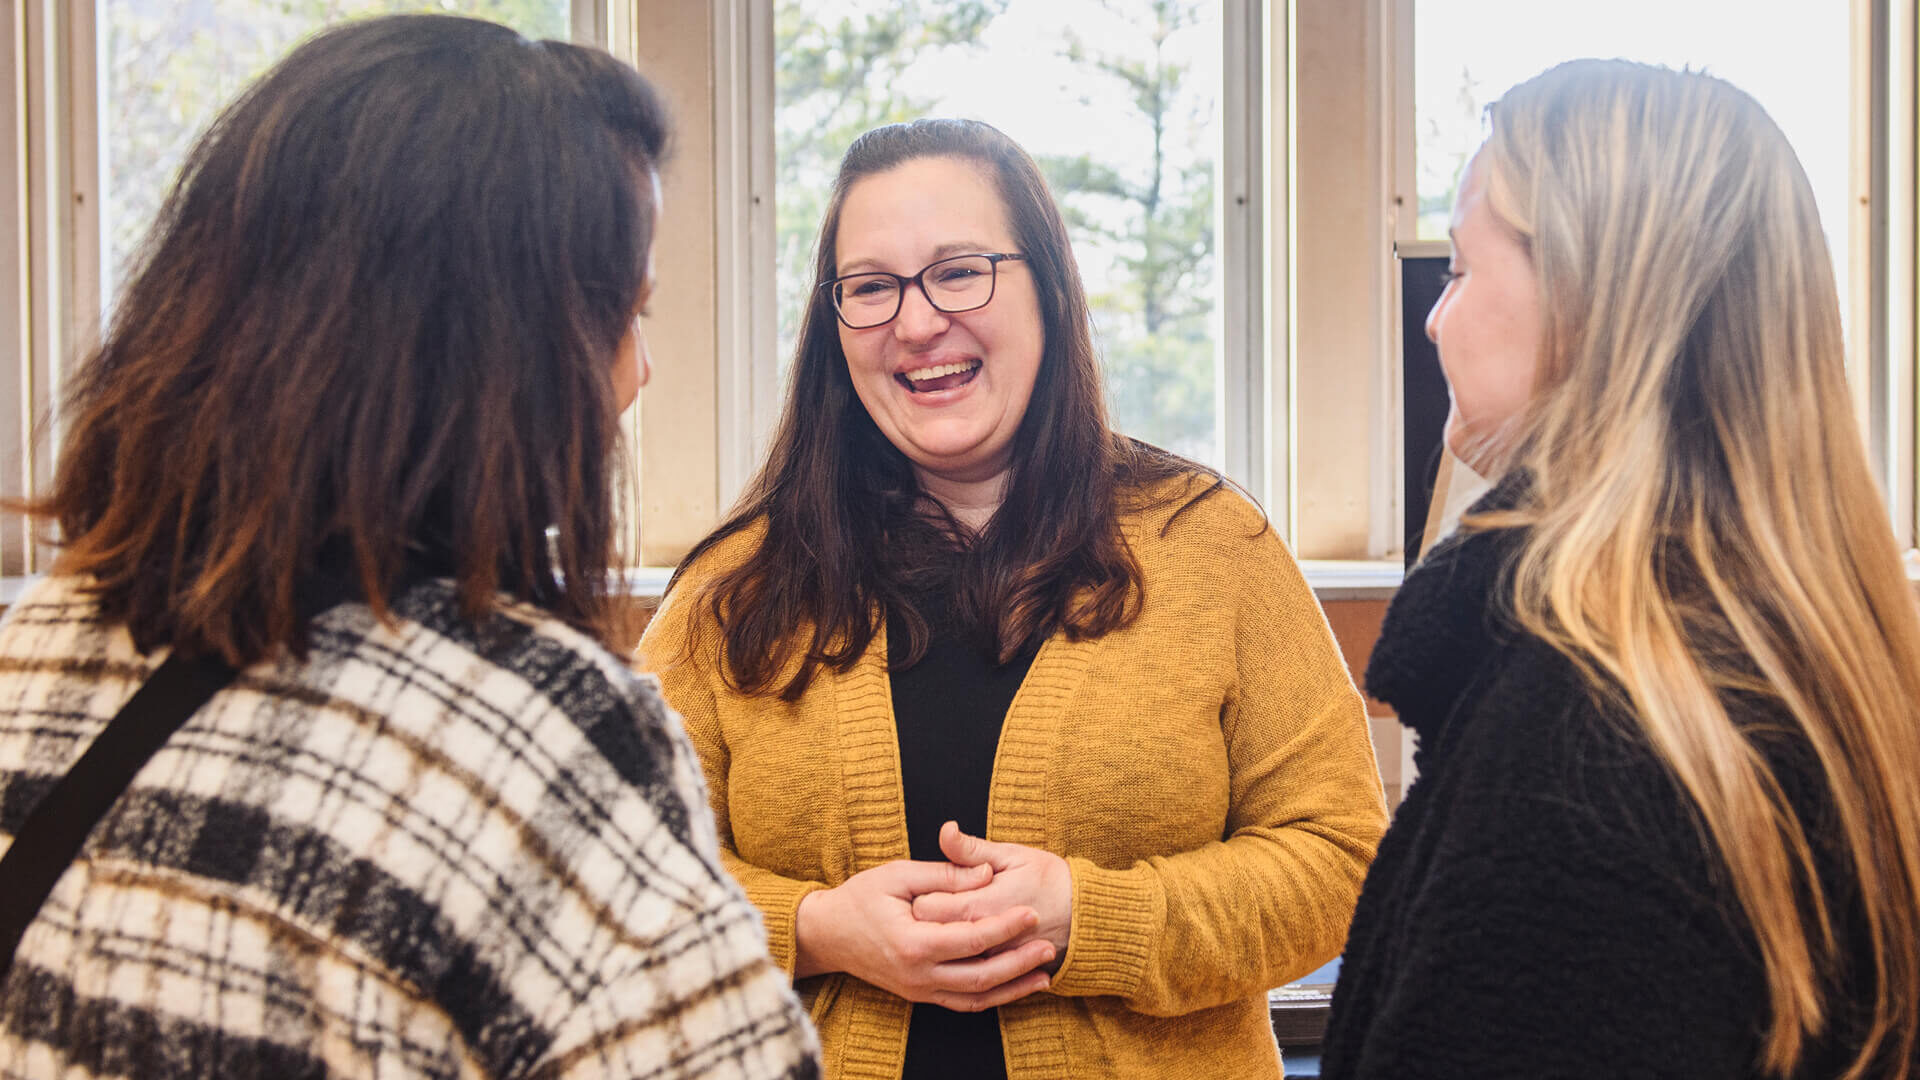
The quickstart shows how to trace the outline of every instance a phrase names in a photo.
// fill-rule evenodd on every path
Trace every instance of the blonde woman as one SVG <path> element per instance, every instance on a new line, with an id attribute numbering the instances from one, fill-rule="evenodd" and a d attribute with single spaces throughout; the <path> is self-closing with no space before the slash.
<path id="1" fill-rule="evenodd" d="M 1469 168 L 1453 218 L 1452 279 L 1427 321 L 1454 394 L 1447 443 L 1477 472 L 1505 478 L 1407 580 L 1388 617 L 1367 681 L 1420 734 L 1419 777 L 1373 863 L 1352 929 L 1329 1032 L 1324 1075 L 1335 1077 L 1913 1077 L 1920 976 L 1920 620 L 1851 416 L 1831 265 L 1806 179 L 1781 133 L 1752 99 L 1719 79 L 1619 62 L 1578 61 L 1519 85 L 1491 109 L 1492 134 Z"/>

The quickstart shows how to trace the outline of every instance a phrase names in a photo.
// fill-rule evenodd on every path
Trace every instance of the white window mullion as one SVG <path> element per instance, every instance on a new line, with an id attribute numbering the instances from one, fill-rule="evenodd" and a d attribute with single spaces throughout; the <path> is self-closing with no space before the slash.
<path id="1" fill-rule="evenodd" d="M 608 48 L 613 39 L 609 25 L 611 8 L 628 9 L 622 13 L 630 15 L 634 0 L 571 0 L 569 25 L 573 42 Z"/>
<path id="2" fill-rule="evenodd" d="M 6 327 L 13 354 L 6 375 L 17 396 L 4 425 L 7 474 L 0 490 L 13 497 L 46 490 L 58 439 L 54 413 L 64 373 L 97 341 L 100 313 L 99 153 L 97 139 L 93 4 L 33 0 L 8 7 L 7 78 L 9 194 L 6 210 L 13 222 L 16 241 L 7 254 Z M 10 515 L 0 546 L 0 572 L 13 575 L 43 571 L 51 553 L 34 541 L 30 524 Z"/>
<path id="3" fill-rule="evenodd" d="M 1225 471 L 1271 508 L 1277 507 L 1268 485 L 1268 459 L 1263 450 L 1268 419 L 1266 381 L 1268 376 L 1265 230 L 1266 209 L 1264 165 L 1272 110 L 1265 97 L 1266 30 L 1261 5 L 1254 0 L 1231 0 L 1224 12 L 1221 170 L 1219 174 L 1220 264 L 1223 286 L 1220 378 L 1216 386 L 1216 414 L 1221 416 Z"/>
<path id="4" fill-rule="evenodd" d="M 1889 3 L 1886 44 L 1888 76 L 1887 110 L 1887 229 L 1888 245 L 1885 325 L 1887 329 L 1887 394 L 1879 409 L 1887 424 L 1888 496 L 1897 538 L 1906 549 L 1920 546 L 1916 504 L 1920 499 L 1920 451 L 1916 447 L 1916 414 L 1920 409 L 1920 386 L 1916 386 L 1916 368 L 1920 363 L 1920 254 L 1920 223 L 1915 212 L 1920 201 L 1920 77 L 1916 72 L 1920 47 L 1920 19 L 1911 3 Z"/>
<path id="5" fill-rule="evenodd" d="M 760 464 L 780 403 L 776 320 L 774 165 L 774 69 L 772 0 L 716 0 L 713 30 L 717 278 L 719 282 L 716 345 L 718 370 L 717 465 L 720 509 L 729 508 Z"/>

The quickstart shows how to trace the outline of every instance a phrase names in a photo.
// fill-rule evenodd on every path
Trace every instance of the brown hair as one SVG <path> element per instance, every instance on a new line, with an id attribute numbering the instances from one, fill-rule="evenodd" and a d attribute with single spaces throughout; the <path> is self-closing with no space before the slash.
<path id="1" fill-rule="evenodd" d="M 505 592 L 595 633 L 606 623 L 614 543 L 613 450 L 619 437 L 611 367 L 641 295 L 653 225 L 653 177 L 667 141 L 666 114 L 646 80 L 602 52 L 559 42 L 531 42 L 496 24 L 445 16 L 397 16 L 344 24 L 300 45 L 223 112 L 193 150 L 155 225 L 102 344 L 82 367 L 63 415 L 68 430 L 52 492 L 26 509 L 57 520 L 64 548 L 57 570 L 91 576 L 105 616 L 126 622 L 141 649 L 164 645 L 245 665 L 283 646 L 301 653 L 316 594 L 355 589 L 383 616 L 394 588 L 419 569 L 456 575 L 464 613 L 480 620 Z"/>
<path id="2" fill-rule="evenodd" d="M 859 180 L 923 157 L 952 157 L 974 162 L 994 181 L 1037 288 L 1045 345 L 1032 397 L 1015 437 L 1005 500 L 982 532 L 972 536 L 919 487 L 909 460 L 882 435 L 854 392 L 829 295 L 816 286 L 803 313 L 787 401 L 766 462 L 728 519 L 681 562 L 682 572 L 713 545 L 761 520 L 767 532 L 749 561 L 713 581 L 703 596 L 723 630 L 725 678 L 747 692 L 764 692 L 798 655 L 798 667 L 779 692 L 789 701 L 800 695 L 824 663 L 846 671 L 879 633 L 876 610 L 898 614 L 910 638 L 909 654 L 893 660 L 902 667 L 918 662 L 929 642 L 929 624 L 912 597 L 938 581 L 953 599 L 954 615 L 987 650 L 1003 662 L 1061 630 L 1075 637 L 1099 637 L 1138 616 L 1142 573 L 1118 526 L 1122 500 L 1144 498 L 1154 482 L 1192 473 L 1207 481 L 1185 496 L 1188 506 L 1223 483 L 1209 470 L 1110 430 L 1086 298 L 1061 215 L 1033 158 L 996 128 L 972 120 L 926 119 L 876 128 L 857 138 L 844 155 L 816 246 L 816 282 L 835 277 L 837 223 L 849 191 Z"/>

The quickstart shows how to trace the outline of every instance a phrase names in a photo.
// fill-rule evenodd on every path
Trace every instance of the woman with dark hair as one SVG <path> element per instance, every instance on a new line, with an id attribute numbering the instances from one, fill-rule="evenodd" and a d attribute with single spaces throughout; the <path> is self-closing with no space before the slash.
<path id="1" fill-rule="evenodd" d="M 768 461 L 732 516 L 685 559 L 642 645 L 699 748 L 726 863 L 764 915 L 775 960 L 792 973 L 821 1031 L 831 1077 L 1280 1076 L 1264 993 L 1335 955 L 1385 815 L 1362 707 L 1311 592 L 1260 511 L 1210 472 L 1109 429 L 1084 293 L 1059 213 L 1032 158 L 991 126 L 929 119 L 867 132 L 847 151 L 819 237 L 816 288 L 804 317 L 789 399 Z"/>
<path id="2" fill-rule="evenodd" d="M 667 117 L 648 83 L 604 53 L 460 18 L 393 16 L 332 29 L 298 48 L 226 110 L 192 152 L 101 346 L 79 372 L 55 485 L 32 510 L 59 523 L 60 559 L 0 625 L 0 1056 L 14 1076 L 817 1076 L 813 1034 L 766 948 L 754 910 L 721 869 L 692 749 L 654 687 L 607 651 L 618 419 L 649 374 L 637 317 L 651 288 L 650 254 Z"/>

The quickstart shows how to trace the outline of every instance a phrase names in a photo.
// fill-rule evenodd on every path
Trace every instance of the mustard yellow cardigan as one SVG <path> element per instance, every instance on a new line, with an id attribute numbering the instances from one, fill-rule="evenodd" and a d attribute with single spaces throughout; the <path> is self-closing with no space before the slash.
<path id="1" fill-rule="evenodd" d="M 1172 508 L 1129 515 L 1124 530 L 1144 570 L 1144 608 L 1136 623 L 1095 640 L 1046 640 L 1006 715 L 990 786 L 987 837 L 1049 849 L 1067 858 L 1074 878 L 1069 948 L 1050 989 L 999 1009 L 1010 1080 L 1142 1077 L 1238 1080 L 1282 1075 L 1264 991 L 1308 973 L 1340 952 L 1364 874 L 1386 823 L 1383 799 L 1363 709 L 1321 611 L 1291 556 L 1247 499 L 1221 490 L 1184 513 L 1161 535 Z M 690 566 L 641 642 L 642 664 L 657 673 L 701 755 L 724 862 L 763 915 L 774 961 L 793 972 L 795 912 L 803 895 L 909 853 L 883 632 L 849 672 L 821 674 L 797 702 L 734 693 L 717 674 L 718 631 L 700 594 L 705 583 L 752 552 L 762 532 L 749 528 Z M 896 1080 L 902 1067 L 911 1003 L 846 974 L 803 979 L 797 986 L 820 1033 L 830 1078 Z"/>

